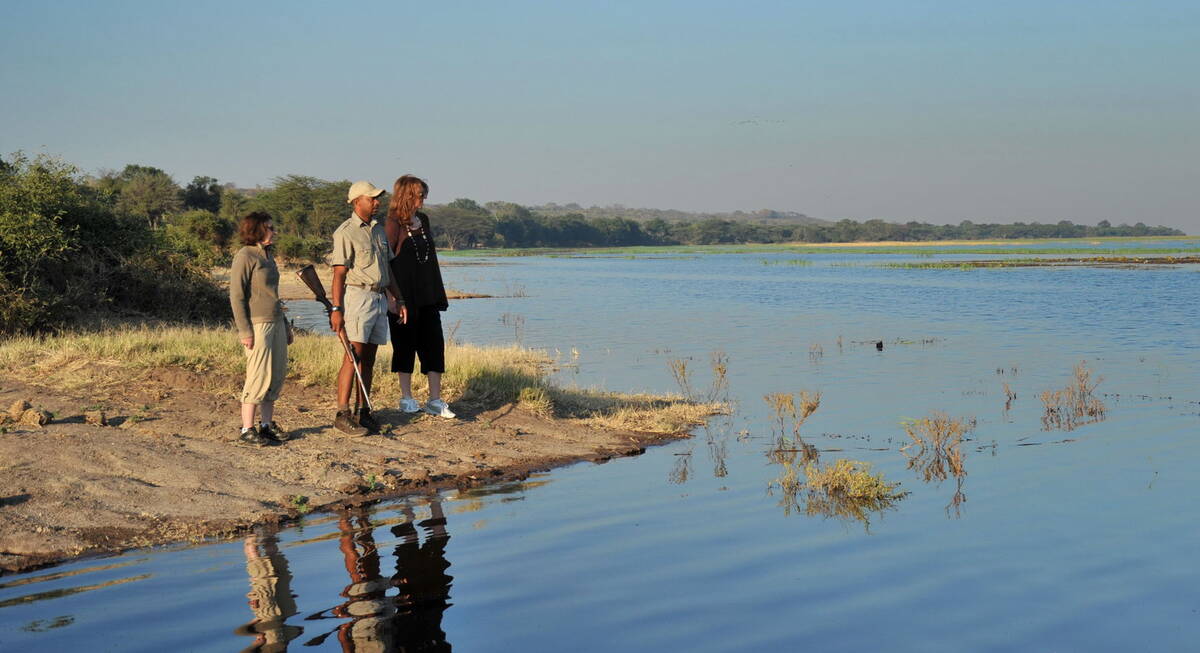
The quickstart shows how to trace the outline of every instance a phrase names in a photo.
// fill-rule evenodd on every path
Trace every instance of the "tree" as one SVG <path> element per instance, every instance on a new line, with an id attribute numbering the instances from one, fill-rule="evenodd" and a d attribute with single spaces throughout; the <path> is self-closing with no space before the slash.
<path id="1" fill-rule="evenodd" d="M 457 200 L 448 205 L 437 207 L 430 207 L 427 211 L 430 215 L 434 236 L 450 249 L 460 249 L 474 247 L 491 240 L 495 232 L 492 219 L 482 207 L 470 200 Z"/>
<path id="2" fill-rule="evenodd" d="M 162 216 L 169 212 L 177 211 L 180 207 L 180 188 L 168 174 L 156 168 L 129 165 L 125 171 L 136 168 L 128 177 L 122 172 L 123 183 L 120 189 L 116 207 L 124 212 L 146 219 L 150 226 L 157 227 L 160 223 Z"/>
<path id="3" fill-rule="evenodd" d="M 182 199 L 183 209 L 196 209 L 216 213 L 220 210 L 222 189 L 215 178 L 204 176 L 196 176 L 183 190 Z"/>
<path id="4" fill-rule="evenodd" d="M 247 212 L 248 201 L 245 196 L 233 189 L 229 188 L 224 188 L 221 193 L 219 214 L 221 218 L 236 225 Z"/>

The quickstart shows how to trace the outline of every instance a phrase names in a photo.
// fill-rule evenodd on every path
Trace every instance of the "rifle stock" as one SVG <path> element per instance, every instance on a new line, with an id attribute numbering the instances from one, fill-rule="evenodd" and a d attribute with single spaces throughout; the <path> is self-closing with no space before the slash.
<path id="1" fill-rule="evenodd" d="M 315 299 L 323 305 L 327 313 L 331 313 L 332 305 L 327 296 L 322 283 L 316 271 L 312 265 L 304 265 L 297 273 L 302 282 L 314 293 Z"/>

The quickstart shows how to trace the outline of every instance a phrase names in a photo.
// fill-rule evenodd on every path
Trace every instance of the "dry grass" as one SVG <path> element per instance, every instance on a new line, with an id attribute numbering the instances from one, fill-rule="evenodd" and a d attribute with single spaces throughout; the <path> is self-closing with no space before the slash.
<path id="1" fill-rule="evenodd" d="M 781 436 L 785 435 L 790 427 L 793 437 L 799 438 L 801 426 L 820 406 L 821 392 L 811 393 L 803 390 L 799 394 L 799 407 L 796 403 L 797 397 L 796 393 L 771 393 L 764 396 L 764 400 L 773 409 L 775 422 L 779 427 L 779 432 Z"/>
<path id="2" fill-rule="evenodd" d="M 1094 395 L 1094 390 L 1104 378 L 1098 376 L 1093 381 L 1091 371 L 1087 368 L 1085 360 L 1074 367 L 1072 381 L 1063 390 L 1048 390 L 1041 393 L 1040 397 L 1044 405 L 1043 426 L 1045 430 L 1059 429 L 1069 431 L 1083 425 L 1100 421 L 1105 419 L 1106 405 Z"/>
<path id="3" fill-rule="evenodd" d="M 198 373 L 209 382 L 208 391 L 235 393 L 241 386 L 245 357 L 233 329 L 141 326 L 103 329 L 86 333 L 11 338 L 0 344 L 0 372 L 16 374 L 42 385 L 69 391 L 129 383 L 140 375 L 171 367 Z M 447 373 L 443 375 L 443 395 L 449 400 L 487 409 L 513 403 L 547 416 L 584 420 L 597 426 L 660 433 L 684 433 L 724 407 L 669 395 L 623 394 L 599 390 L 559 388 L 548 381 L 553 362 L 546 353 L 516 346 L 486 347 L 451 342 L 446 349 Z M 341 344 L 330 336 L 299 333 L 289 351 L 289 380 L 303 384 L 333 387 L 343 354 Z M 373 397 L 389 399 L 400 396 L 397 377 L 388 370 L 391 346 L 381 346 L 376 363 Z M 419 396 L 427 391 L 426 378 L 419 374 L 413 377 L 414 392 Z"/>
<path id="4" fill-rule="evenodd" d="M 724 403 L 728 401 L 729 392 L 728 375 L 728 355 L 722 351 L 715 351 L 710 354 L 710 367 L 713 378 L 708 388 L 701 392 L 694 387 L 692 381 L 692 372 L 689 366 L 688 359 L 681 358 L 668 360 L 668 366 L 672 375 L 682 394 L 685 398 L 701 403 Z"/>
<path id="5" fill-rule="evenodd" d="M 926 483 L 932 480 L 944 480 L 950 476 L 960 478 L 966 475 L 964 464 L 965 456 L 961 447 L 964 436 L 973 430 L 975 425 L 974 419 L 967 420 L 951 418 L 945 413 L 935 411 L 931 417 L 914 420 L 906 420 L 903 424 L 906 433 L 912 441 L 900 449 L 908 459 L 908 469 L 916 469 Z"/>

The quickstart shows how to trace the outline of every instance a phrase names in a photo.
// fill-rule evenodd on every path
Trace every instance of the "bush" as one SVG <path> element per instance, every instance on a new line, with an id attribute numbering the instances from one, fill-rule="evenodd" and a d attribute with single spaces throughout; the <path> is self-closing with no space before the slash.
<path id="1" fill-rule="evenodd" d="M 284 258 L 297 261 L 316 263 L 324 263 L 326 255 L 332 250 L 332 239 L 317 237 L 304 237 L 291 234 L 283 234 L 277 236 L 275 247 L 277 253 Z"/>
<path id="2" fill-rule="evenodd" d="M 150 228 L 144 221 L 117 212 L 110 198 L 79 181 L 76 167 L 44 155 L 32 159 L 16 152 L 0 171 L 0 332 L 9 333 L 57 329 L 102 311 L 137 314 L 174 320 L 225 319 L 228 300 L 189 251 L 181 252 L 167 235 Z"/>
<path id="3" fill-rule="evenodd" d="M 188 255 L 197 264 L 205 267 L 228 266 L 231 260 L 229 244 L 235 230 L 235 225 L 211 212 L 202 210 L 193 210 L 168 218 L 164 233 L 167 245 L 171 250 Z"/>

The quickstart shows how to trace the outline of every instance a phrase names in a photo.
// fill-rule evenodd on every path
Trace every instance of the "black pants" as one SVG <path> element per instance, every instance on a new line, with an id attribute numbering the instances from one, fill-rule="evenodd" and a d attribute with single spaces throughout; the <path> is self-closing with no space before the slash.
<path id="1" fill-rule="evenodd" d="M 390 338 L 393 346 L 392 371 L 411 374 L 414 369 L 414 357 L 419 356 L 421 364 L 421 372 L 427 375 L 431 372 L 445 373 L 444 350 L 444 340 L 439 311 L 433 307 L 427 307 L 418 311 L 415 319 L 411 316 L 406 324 L 400 324 L 398 315 L 389 313 Z"/>

